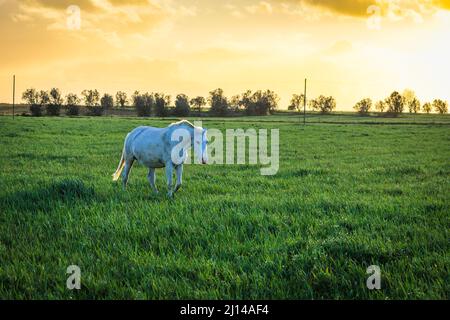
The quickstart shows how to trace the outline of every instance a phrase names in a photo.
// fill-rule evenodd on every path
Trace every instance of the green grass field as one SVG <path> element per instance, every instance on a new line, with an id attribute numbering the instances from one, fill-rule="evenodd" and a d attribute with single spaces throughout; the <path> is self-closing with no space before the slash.
<path id="1" fill-rule="evenodd" d="M 164 193 L 153 195 L 146 179 L 147 170 L 141 166 L 133 167 L 127 192 L 111 180 L 111 174 L 116 170 L 126 133 L 140 125 L 164 126 L 175 120 L 124 118 L 58 118 L 0 117 L 0 299 L 127 299 L 201 298 L 222 299 L 420 299 L 448 299 L 450 291 L 449 195 L 450 185 L 450 116 L 406 116 L 395 118 L 343 116 L 310 117 L 307 127 L 298 126 L 298 119 L 282 116 L 259 118 L 203 119 L 206 128 L 280 128 L 280 170 L 276 176 L 261 176 L 258 166 L 232 165 L 186 166 L 184 176 L 184 185 L 172 201 Z M 366 267 L 379 264 L 382 275 L 381 290 L 369 291 L 366 286 Z M 66 287 L 66 268 L 73 264 L 80 266 L 82 290 L 69 291 Z M 157 182 L 161 191 L 165 191 L 165 178 L 162 170 L 158 170 Z"/>

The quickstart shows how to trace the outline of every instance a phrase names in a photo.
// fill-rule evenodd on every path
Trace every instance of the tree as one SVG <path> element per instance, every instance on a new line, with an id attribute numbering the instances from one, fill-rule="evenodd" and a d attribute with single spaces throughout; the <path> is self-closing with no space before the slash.
<path id="1" fill-rule="evenodd" d="M 246 114 L 251 115 L 267 115 L 273 113 L 277 109 L 278 105 L 279 99 L 278 95 L 274 92 L 270 90 L 263 91 L 259 90 L 253 93 L 249 89 L 241 95 L 234 96 L 231 100 L 231 104 L 236 111 L 242 108 L 246 109 L 245 110 Z"/>
<path id="2" fill-rule="evenodd" d="M 240 95 L 234 95 L 230 100 L 229 106 L 236 112 L 238 112 L 243 109 L 245 110 L 247 114 L 249 114 L 249 110 L 254 102 L 253 99 L 252 90 L 248 90 Z"/>
<path id="3" fill-rule="evenodd" d="M 205 105 L 206 105 L 206 100 L 205 98 L 201 96 L 194 97 L 196 98 L 191 99 L 190 104 L 199 112 L 201 112 L 202 107 Z"/>
<path id="4" fill-rule="evenodd" d="M 219 88 L 214 90 L 209 93 L 210 95 L 208 99 L 208 103 L 209 102 L 211 106 L 210 111 L 213 115 L 220 116 L 226 116 L 228 112 L 229 106 L 227 99 L 224 95 L 222 89 Z"/>
<path id="5" fill-rule="evenodd" d="M 278 95 L 274 92 L 270 90 L 262 91 L 258 89 L 251 97 L 249 103 L 246 104 L 246 110 L 247 114 L 252 115 L 267 115 L 273 113 L 277 108 L 279 99 Z"/>
<path id="6" fill-rule="evenodd" d="M 428 114 L 432 111 L 432 104 L 428 102 L 424 104 L 422 108 L 422 110 Z"/>
<path id="7" fill-rule="evenodd" d="M 299 94 L 301 95 L 295 94 L 294 93 L 291 99 L 290 105 L 288 106 L 288 110 L 294 110 L 301 111 L 301 110 L 304 105 L 304 98 L 305 100 L 304 94 Z"/>
<path id="8" fill-rule="evenodd" d="M 401 95 L 396 91 L 395 91 L 387 98 L 386 98 L 385 102 L 387 106 L 387 112 L 391 114 L 397 115 L 402 113 L 403 111 L 405 102 L 403 96 Z"/>
<path id="9" fill-rule="evenodd" d="M 81 101 L 76 94 L 70 93 L 66 96 L 66 114 L 70 116 L 75 116 L 79 115 L 79 105 Z"/>
<path id="10" fill-rule="evenodd" d="M 63 99 L 60 90 L 57 88 L 53 88 L 50 90 L 49 97 L 49 102 L 46 107 L 47 115 L 54 116 L 59 116 L 60 114 L 60 110 L 63 103 Z"/>
<path id="11" fill-rule="evenodd" d="M 132 97 L 133 104 L 137 112 L 137 115 L 141 117 L 147 117 L 151 115 L 151 112 L 155 104 L 154 98 L 153 95 L 152 95 L 148 93 L 140 94 L 139 91 L 135 91 L 135 92 Z"/>
<path id="12" fill-rule="evenodd" d="M 369 97 L 358 102 L 354 107 L 354 108 L 358 113 L 363 114 L 368 114 L 370 110 L 372 107 L 372 101 Z"/>
<path id="13" fill-rule="evenodd" d="M 322 95 L 315 99 L 314 99 L 310 101 L 310 105 L 313 110 L 319 111 L 322 113 L 329 113 L 336 109 L 336 102 L 335 100 L 332 96 L 326 97 Z"/>
<path id="14" fill-rule="evenodd" d="M 386 109 L 386 105 L 384 101 L 378 101 L 375 105 L 375 110 L 382 113 Z"/>
<path id="15" fill-rule="evenodd" d="M 418 113 L 420 110 L 421 105 L 420 101 L 416 98 L 415 98 L 411 100 L 408 105 L 409 111 L 411 113 Z"/>
<path id="16" fill-rule="evenodd" d="M 100 94 L 96 89 L 94 90 L 83 90 L 82 93 L 83 99 L 85 104 L 88 109 L 90 114 L 96 116 L 100 116 L 103 112 L 102 108 L 99 103 L 100 98 Z"/>
<path id="17" fill-rule="evenodd" d="M 41 90 L 37 93 L 36 98 L 36 104 L 32 104 L 30 107 L 30 110 L 33 116 L 41 116 L 43 112 L 44 109 L 46 109 L 50 101 L 50 98 L 48 92 L 43 90 Z"/>
<path id="18" fill-rule="evenodd" d="M 448 103 L 445 101 L 439 99 L 435 99 L 433 102 L 433 106 L 436 112 L 443 114 L 448 113 Z"/>
<path id="19" fill-rule="evenodd" d="M 115 96 L 116 100 L 116 105 L 119 107 L 124 108 L 128 103 L 127 94 L 125 92 L 119 91 L 118 91 Z"/>
<path id="20" fill-rule="evenodd" d="M 412 101 L 416 98 L 415 92 L 413 90 L 409 89 L 405 89 L 402 94 L 403 99 L 404 103 L 404 105 L 410 109 L 409 106 Z M 411 110 L 410 113 L 412 113 Z"/>
<path id="21" fill-rule="evenodd" d="M 154 93 L 155 105 L 155 112 L 156 116 L 160 117 L 164 117 L 168 115 L 169 111 L 168 106 L 170 105 L 170 101 L 171 99 L 170 95 L 166 95 L 163 93 L 156 93 L 155 95 Z"/>
<path id="22" fill-rule="evenodd" d="M 31 89 L 26 89 L 22 94 L 22 99 L 29 105 L 30 111 L 33 116 L 40 116 L 42 115 L 42 111 L 39 104 L 38 103 L 38 92 L 33 88 L 29 88 Z"/>
<path id="23" fill-rule="evenodd" d="M 40 90 L 38 94 L 38 102 L 41 106 L 45 106 L 50 103 L 50 97 L 48 92 L 44 90 Z"/>
<path id="24" fill-rule="evenodd" d="M 103 111 L 106 111 L 113 108 L 114 107 L 114 103 L 113 96 L 106 93 L 102 96 L 102 97 L 100 101 L 101 107 Z"/>
<path id="25" fill-rule="evenodd" d="M 190 109 L 189 99 L 187 95 L 183 94 L 178 94 L 180 95 L 177 95 L 175 103 L 174 115 L 182 117 L 188 116 L 190 113 Z"/>
<path id="26" fill-rule="evenodd" d="M 243 107 L 242 102 L 241 96 L 239 94 L 231 97 L 229 105 L 230 109 L 232 109 L 236 112 L 237 112 Z"/>
<path id="27" fill-rule="evenodd" d="M 416 113 L 420 111 L 420 102 L 417 98 L 414 91 L 409 89 L 405 89 L 402 96 L 403 96 L 405 106 L 407 106 L 409 111 L 409 113 Z"/>

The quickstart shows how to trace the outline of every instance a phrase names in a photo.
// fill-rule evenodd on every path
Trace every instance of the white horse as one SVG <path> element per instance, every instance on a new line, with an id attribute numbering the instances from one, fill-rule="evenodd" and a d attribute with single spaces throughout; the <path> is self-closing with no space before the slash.
<path id="1" fill-rule="evenodd" d="M 135 160 L 149 168 L 148 179 L 151 187 L 155 193 L 159 193 L 155 184 L 155 169 L 165 167 L 168 189 L 168 196 L 172 197 L 175 192 L 180 188 L 182 181 L 183 163 L 185 163 L 187 156 L 187 151 L 190 147 L 194 147 L 194 153 L 197 158 L 197 162 L 203 164 L 207 164 L 207 141 L 206 130 L 200 127 L 196 127 L 186 119 L 172 124 L 165 128 L 157 128 L 145 126 L 139 127 L 128 133 L 125 139 L 122 156 L 117 169 L 113 176 L 113 181 L 117 181 L 122 171 L 122 177 L 123 187 L 126 188 L 129 175 L 132 166 Z M 174 189 L 172 189 L 172 178 L 174 168 L 176 173 L 177 181 Z"/>

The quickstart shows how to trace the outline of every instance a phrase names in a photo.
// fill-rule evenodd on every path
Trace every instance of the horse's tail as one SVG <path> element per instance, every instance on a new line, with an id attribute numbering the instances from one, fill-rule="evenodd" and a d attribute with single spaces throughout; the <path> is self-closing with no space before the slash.
<path id="1" fill-rule="evenodd" d="M 122 153 L 122 155 L 117 169 L 113 175 L 113 181 L 117 181 L 119 178 L 122 171 L 124 167 L 125 163 L 124 155 L 125 149 L 124 149 Z"/>

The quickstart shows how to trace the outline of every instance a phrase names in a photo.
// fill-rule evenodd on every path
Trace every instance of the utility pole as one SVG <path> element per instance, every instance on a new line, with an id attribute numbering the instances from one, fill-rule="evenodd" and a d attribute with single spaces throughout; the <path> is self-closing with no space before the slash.
<path id="1" fill-rule="evenodd" d="M 13 75 L 13 120 L 15 116 L 15 75 Z"/>
<path id="2" fill-rule="evenodd" d="M 304 102 L 303 100 L 304 104 L 304 125 L 306 125 L 306 94 L 307 84 L 307 80 L 305 77 L 304 90 Z"/>

